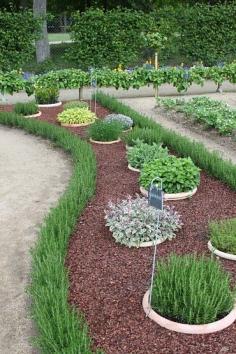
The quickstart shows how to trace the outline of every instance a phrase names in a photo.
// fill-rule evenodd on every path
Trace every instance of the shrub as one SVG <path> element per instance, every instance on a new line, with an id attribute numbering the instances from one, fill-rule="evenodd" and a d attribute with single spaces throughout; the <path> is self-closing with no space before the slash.
<path id="1" fill-rule="evenodd" d="M 34 102 L 29 102 L 27 103 L 17 103 L 14 107 L 14 112 L 17 114 L 23 115 L 24 116 L 37 114 L 39 110 L 37 104 Z"/>
<path id="2" fill-rule="evenodd" d="M 144 143 L 150 144 L 155 143 L 160 145 L 162 140 L 162 138 L 161 134 L 157 131 L 153 129 L 149 128 L 144 128 L 134 127 L 134 129 L 126 134 L 122 134 L 121 138 L 124 143 L 129 146 L 135 146 L 137 142 L 141 141 Z"/>
<path id="3" fill-rule="evenodd" d="M 104 120 L 108 122 L 114 121 L 118 121 L 121 125 L 122 126 L 122 130 L 126 130 L 130 129 L 133 125 L 133 121 L 130 117 L 120 114 L 110 114 L 106 116 Z"/>
<path id="4" fill-rule="evenodd" d="M 143 46 L 143 40 L 140 34 L 151 26 L 153 20 L 151 16 L 140 11 L 121 9 L 115 9 L 104 12 L 103 10 L 91 8 L 82 13 L 76 12 L 73 17 L 73 23 L 71 27 L 71 37 L 75 43 L 73 47 L 67 51 L 67 58 L 80 65 L 81 68 L 86 69 L 91 66 L 94 67 L 116 67 L 120 64 L 125 65 L 129 65 L 135 62 L 139 59 L 140 51 Z"/>
<path id="5" fill-rule="evenodd" d="M 88 124 L 93 123 L 96 119 L 96 115 L 87 108 L 69 108 L 58 114 L 58 118 L 57 118 L 60 123 L 71 124 Z"/>
<path id="6" fill-rule="evenodd" d="M 192 324 L 206 324 L 218 320 L 226 315 L 232 310 L 235 298 L 235 289 L 232 291 L 230 287 L 230 280 L 228 274 L 223 270 L 218 262 L 213 259 L 209 259 L 205 257 L 198 257 L 195 255 L 186 255 L 182 256 L 172 255 L 166 260 L 158 260 L 158 266 L 153 286 L 152 301 L 151 305 L 153 309 L 161 315 L 177 322 Z"/>
<path id="7" fill-rule="evenodd" d="M 115 204 L 110 201 L 108 208 L 105 212 L 106 226 L 108 226 L 116 241 L 129 247 L 134 246 L 139 247 L 140 243 L 150 241 L 158 240 L 163 241 L 167 239 L 171 240 L 175 235 L 178 229 L 180 229 L 182 225 L 179 214 L 169 207 L 165 207 L 163 211 L 154 208 L 148 205 L 147 199 L 142 197 L 137 196 L 134 200 L 130 197 Z"/>
<path id="8" fill-rule="evenodd" d="M 139 169 L 141 169 L 144 164 L 160 158 L 166 158 L 168 155 L 168 147 L 164 148 L 160 145 L 154 143 L 151 145 L 142 142 L 142 141 L 138 140 L 134 146 L 135 147 L 129 147 L 127 153 L 127 159 L 129 164 L 133 167 Z"/>
<path id="9" fill-rule="evenodd" d="M 7 11 L 0 9 L 0 22 L 1 26 L 0 35 L 0 70 L 7 72 L 8 71 L 21 68 L 24 63 L 29 61 L 33 57 L 35 50 L 34 41 L 39 38 L 40 32 L 40 26 L 41 20 L 34 17 L 32 12 L 26 9 L 18 11 Z"/>
<path id="10" fill-rule="evenodd" d="M 94 140 L 107 142 L 111 141 L 118 140 L 120 134 L 122 130 L 122 128 L 119 122 L 106 122 L 101 120 L 97 120 L 89 129 L 89 137 L 93 139 Z"/>
<path id="11" fill-rule="evenodd" d="M 70 109 L 73 108 L 88 108 L 89 106 L 87 102 L 81 101 L 71 101 L 73 102 L 69 102 L 63 105 L 64 110 Z"/>
<path id="12" fill-rule="evenodd" d="M 56 87 L 36 87 L 35 90 L 35 98 L 37 103 L 40 104 L 52 104 L 58 102 L 59 93 L 59 89 Z"/>
<path id="13" fill-rule="evenodd" d="M 236 218 L 231 219 L 211 222 L 210 221 L 209 227 L 210 235 L 210 239 L 213 247 L 223 252 L 234 254 L 236 255 Z"/>
<path id="14" fill-rule="evenodd" d="M 178 158 L 174 156 L 168 156 L 170 157 L 155 160 L 144 165 L 141 171 L 140 178 L 140 183 L 143 188 L 148 189 L 150 185 L 152 180 L 156 177 L 161 177 L 163 184 L 163 189 L 165 193 L 172 193 L 187 192 L 192 190 L 199 185 L 200 181 L 200 172 L 199 168 L 195 166 L 191 159 L 192 158 Z"/>

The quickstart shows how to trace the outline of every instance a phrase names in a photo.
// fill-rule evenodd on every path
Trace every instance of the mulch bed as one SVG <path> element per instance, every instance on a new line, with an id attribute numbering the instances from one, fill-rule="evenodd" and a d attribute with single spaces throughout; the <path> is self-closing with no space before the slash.
<path id="1" fill-rule="evenodd" d="M 97 186 L 96 195 L 90 202 L 79 219 L 76 229 L 70 240 L 66 265 L 69 270 L 70 283 L 69 302 L 76 307 L 81 309 L 85 316 L 95 348 L 102 348 L 106 354 L 185 354 L 236 353 L 236 324 L 232 324 L 229 328 L 215 334 L 203 335 L 185 335 L 169 331 L 159 326 L 146 317 L 142 308 L 142 298 L 150 283 L 151 268 L 153 249 L 149 248 L 135 249 L 116 244 L 104 221 L 104 210 L 110 200 L 116 200 L 139 192 L 138 178 L 139 174 L 128 170 L 125 155 L 125 148 L 123 142 L 112 145 L 92 145 L 97 158 Z M 207 227 L 209 220 L 236 216 L 236 193 L 222 183 L 202 172 L 201 177 L 201 184 L 196 195 L 192 199 L 167 203 L 174 206 L 181 215 L 184 225 L 174 240 L 165 242 L 158 246 L 158 257 L 166 256 L 173 252 L 180 254 L 196 252 L 201 254 L 205 253 L 210 256 L 207 246 Z M 56 114 L 63 108 L 42 109 L 43 113 L 39 119 L 55 123 Z M 219 259 L 225 268 L 232 273 L 232 282 L 236 282 L 236 266 L 235 262 Z M 98 104 L 97 115 L 102 117 L 109 112 Z M 85 136 L 86 128 L 70 128 L 73 132 Z"/>

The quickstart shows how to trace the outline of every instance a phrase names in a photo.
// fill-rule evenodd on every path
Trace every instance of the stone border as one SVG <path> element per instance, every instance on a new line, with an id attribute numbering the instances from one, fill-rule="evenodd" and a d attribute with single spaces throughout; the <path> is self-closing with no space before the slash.
<path id="1" fill-rule="evenodd" d="M 215 248 L 212 244 L 210 240 L 208 242 L 208 248 L 211 252 L 217 256 L 221 257 L 222 258 L 234 261 L 236 261 L 236 255 L 228 253 L 223 252 Z"/>
<path id="2" fill-rule="evenodd" d="M 36 118 L 40 116 L 41 116 L 42 112 L 40 111 L 38 113 L 31 115 L 27 115 L 23 117 L 25 118 Z"/>
<path id="3" fill-rule="evenodd" d="M 61 101 L 51 104 L 38 104 L 38 107 L 43 108 L 57 107 L 62 105 L 62 102 Z"/>
<path id="4" fill-rule="evenodd" d="M 140 173 L 140 170 L 133 167 L 129 164 L 128 165 L 128 169 L 132 171 Z"/>
<path id="5" fill-rule="evenodd" d="M 101 141 L 94 140 L 91 138 L 89 138 L 89 141 L 93 143 L 99 144 L 106 145 L 117 143 L 118 143 L 122 140 L 120 138 L 117 140 L 105 142 Z"/>
<path id="6" fill-rule="evenodd" d="M 84 127 L 92 124 L 95 122 L 88 123 L 74 124 L 63 123 L 59 122 L 61 126 L 66 127 Z"/>
<path id="7" fill-rule="evenodd" d="M 145 294 L 143 298 L 142 305 L 147 317 L 148 317 L 156 323 L 165 328 L 169 330 L 181 333 L 190 334 L 205 334 L 217 332 L 222 330 L 230 326 L 236 319 L 236 304 L 235 302 L 234 307 L 228 315 L 221 319 L 217 321 L 206 324 L 198 325 L 192 325 L 175 322 L 167 319 L 168 318 L 163 317 L 153 310 L 149 304 L 149 299 L 150 289 Z"/>
<path id="8" fill-rule="evenodd" d="M 181 200 L 189 198 L 193 196 L 197 191 L 197 187 L 191 191 L 187 192 L 177 193 L 170 194 L 166 193 L 164 193 L 164 200 Z M 142 187 L 140 185 L 140 191 L 143 196 L 148 197 L 148 191 Z"/>

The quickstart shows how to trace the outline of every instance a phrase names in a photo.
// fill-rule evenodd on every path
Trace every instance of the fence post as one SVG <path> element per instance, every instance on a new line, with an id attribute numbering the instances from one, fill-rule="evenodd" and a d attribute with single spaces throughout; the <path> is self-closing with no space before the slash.
<path id="1" fill-rule="evenodd" d="M 79 100 L 82 100 L 83 98 L 83 87 L 82 85 L 79 89 Z"/>

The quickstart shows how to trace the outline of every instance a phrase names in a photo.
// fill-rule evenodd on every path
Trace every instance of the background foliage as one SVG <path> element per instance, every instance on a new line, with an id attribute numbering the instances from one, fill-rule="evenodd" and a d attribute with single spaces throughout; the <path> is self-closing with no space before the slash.
<path id="1" fill-rule="evenodd" d="M 0 70 L 7 71 L 20 68 L 25 62 L 30 60 L 33 57 L 35 49 L 34 46 L 34 40 L 39 37 L 40 20 L 36 20 L 33 16 L 32 11 L 24 11 L 14 12 L 10 11 L 0 10 Z"/>

